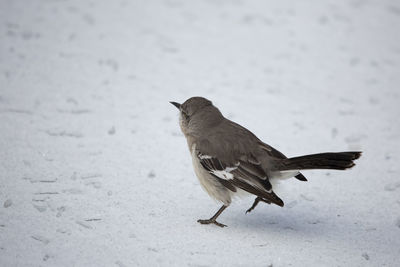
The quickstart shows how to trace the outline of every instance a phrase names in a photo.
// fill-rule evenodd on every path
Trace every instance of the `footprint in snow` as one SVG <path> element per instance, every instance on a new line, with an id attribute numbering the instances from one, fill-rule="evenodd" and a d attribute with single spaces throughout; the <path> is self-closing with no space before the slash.
<path id="1" fill-rule="evenodd" d="M 11 199 L 7 199 L 4 203 L 4 205 L 3 203 L 4 208 L 9 208 L 13 203 Z"/>
<path id="2" fill-rule="evenodd" d="M 399 229 L 400 227 L 400 217 L 396 220 L 395 224 Z"/>
<path id="3" fill-rule="evenodd" d="M 400 182 L 396 182 L 398 183 L 393 183 L 385 185 L 384 190 L 387 191 L 394 191 L 398 188 L 400 188 Z"/>

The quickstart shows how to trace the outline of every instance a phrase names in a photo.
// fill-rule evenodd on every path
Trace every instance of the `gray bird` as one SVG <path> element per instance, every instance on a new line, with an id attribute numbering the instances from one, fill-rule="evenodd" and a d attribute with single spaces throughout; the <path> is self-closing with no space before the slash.
<path id="1" fill-rule="evenodd" d="M 302 181 L 308 181 L 299 170 L 320 169 L 329 169 L 344 170 L 355 166 L 353 161 L 361 157 L 361 152 L 336 152 L 322 153 L 289 158 L 274 148 L 263 142 L 247 129 L 224 117 L 219 110 L 208 99 L 201 97 L 193 97 L 182 103 L 169 102 L 180 110 L 180 127 L 187 140 L 188 147 L 190 151 L 195 172 L 204 190 L 213 198 L 223 203 L 222 207 L 209 219 L 201 219 L 197 221 L 202 224 L 214 224 L 222 227 L 226 226 L 215 219 L 230 205 L 234 195 L 245 192 L 252 194 L 256 196 L 254 203 L 245 213 L 252 211 L 260 201 L 270 204 L 274 204 L 283 207 L 285 203 L 272 191 L 279 180 L 294 177 Z"/>

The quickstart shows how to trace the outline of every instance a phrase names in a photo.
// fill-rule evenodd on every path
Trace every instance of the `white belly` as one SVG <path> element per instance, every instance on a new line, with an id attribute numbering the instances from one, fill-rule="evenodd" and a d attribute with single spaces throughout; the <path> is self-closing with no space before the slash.
<path id="1" fill-rule="evenodd" d="M 197 177 L 202 187 L 210 196 L 216 200 L 223 202 L 225 205 L 229 205 L 231 203 L 232 197 L 233 192 L 228 189 L 224 186 L 213 176 L 207 171 L 203 168 L 195 152 L 195 145 L 193 145 L 191 153 L 194 170 Z"/>

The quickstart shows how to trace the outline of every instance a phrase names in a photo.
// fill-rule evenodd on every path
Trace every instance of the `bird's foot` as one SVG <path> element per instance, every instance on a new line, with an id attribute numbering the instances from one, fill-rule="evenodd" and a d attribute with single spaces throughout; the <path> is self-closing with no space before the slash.
<path id="1" fill-rule="evenodd" d="M 252 206 L 246 211 L 246 214 L 250 212 L 256 207 L 260 200 L 260 199 L 261 198 L 257 197 L 254 202 Z"/>
<path id="2" fill-rule="evenodd" d="M 200 219 L 196 221 L 202 224 L 214 224 L 220 227 L 226 227 L 227 225 L 217 222 L 215 219 L 210 219 L 202 220 L 204 219 Z"/>
<path id="3" fill-rule="evenodd" d="M 246 214 L 252 211 L 257 205 L 260 201 L 262 201 L 268 204 L 270 204 L 272 203 L 268 200 L 264 199 L 260 197 L 257 197 L 252 205 L 246 212 Z"/>
<path id="4" fill-rule="evenodd" d="M 254 206 L 250 207 L 247 211 L 246 209 L 245 215 L 246 214 L 252 211 L 255 207 L 256 206 Z"/>

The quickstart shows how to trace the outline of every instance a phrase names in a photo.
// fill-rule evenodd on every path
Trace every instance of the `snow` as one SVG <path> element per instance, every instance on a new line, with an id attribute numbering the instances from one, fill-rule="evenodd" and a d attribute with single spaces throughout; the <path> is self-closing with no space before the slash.
<path id="1" fill-rule="evenodd" d="M 187 1 L 177 0 L 155 1 L 46 1 L 0 0 L 0 266 L 359 266 L 399 266 L 400 242 L 400 126 L 399 122 L 400 108 L 400 4 L 396 1 L 381 0 L 315 1 Z M 304 173 L 309 181 L 284 180 L 276 191 L 286 204 L 283 208 L 261 203 L 250 214 L 244 214 L 253 202 L 253 198 L 238 200 L 222 213 L 219 220 L 226 228 L 196 223 L 197 219 L 208 219 L 221 207 L 202 190 L 193 172 L 189 151 L 179 128 L 177 110 L 168 101 L 181 102 L 194 95 L 206 96 L 229 118 L 252 130 L 259 138 L 290 156 L 328 151 L 361 150 L 365 153 L 351 171 L 308 171 Z"/>

